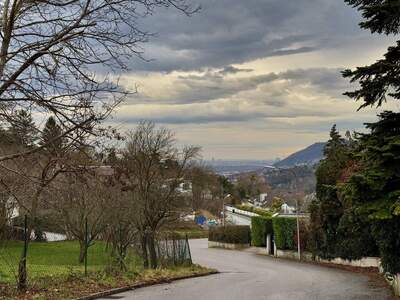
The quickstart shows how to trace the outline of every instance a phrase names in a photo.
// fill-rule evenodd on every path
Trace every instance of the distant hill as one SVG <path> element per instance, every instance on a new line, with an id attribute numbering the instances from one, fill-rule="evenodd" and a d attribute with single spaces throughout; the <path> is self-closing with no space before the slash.
<path id="1" fill-rule="evenodd" d="M 274 164 L 275 167 L 292 167 L 296 165 L 309 165 L 314 164 L 320 161 L 323 157 L 323 150 L 326 143 L 321 142 L 319 143 L 315 143 L 304 149 L 299 151 L 292 154 L 286 158 Z"/>
<path id="2" fill-rule="evenodd" d="M 229 175 L 241 173 L 251 172 L 259 170 L 267 166 L 272 166 L 275 161 L 269 160 L 210 160 L 204 162 L 213 168 L 215 172 L 221 175 Z"/>

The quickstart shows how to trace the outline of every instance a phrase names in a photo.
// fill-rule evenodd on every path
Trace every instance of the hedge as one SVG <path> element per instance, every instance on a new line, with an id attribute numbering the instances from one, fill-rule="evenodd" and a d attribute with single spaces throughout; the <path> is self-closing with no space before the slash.
<path id="1" fill-rule="evenodd" d="M 266 236 L 273 233 L 273 230 L 272 219 L 270 218 L 260 216 L 256 216 L 251 218 L 251 231 L 252 245 L 258 247 L 266 246 Z"/>
<path id="2" fill-rule="evenodd" d="M 296 233 L 297 225 L 296 218 L 278 217 L 272 219 L 273 227 L 275 244 L 277 249 L 284 250 L 295 250 L 296 246 L 294 241 L 294 237 Z"/>
<path id="3" fill-rule="evenodd" d="M 237 244 L 250 244 L 250 227 L 246 225 L 228 225 L 230 226 L 216 227 L 210 228 L 209 233 L 209 241 Z"/>

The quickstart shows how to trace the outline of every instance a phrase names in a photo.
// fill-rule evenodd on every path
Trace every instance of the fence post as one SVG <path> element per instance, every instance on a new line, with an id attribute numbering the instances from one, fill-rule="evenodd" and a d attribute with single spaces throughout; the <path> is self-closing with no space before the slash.
<path id="1" fill-rule="evenodd" d="M 175 239 L 176 238 L 172 237 L 173 247 L 173 264 L 176 265 L 176 260 L 175 245 Z"/>
<path id="2" fill-rule="evenodd" d="M 28 218 L 26 214 L 24 217 L 24 246 L 22 255 L 20 259 L 18 271 L 18 291 L 22 291 L 27 289 L 27 268 L 26 263 L 27 259 L 28 243 L 30 237 L 28 235 Z"/>
<path id="3" fill-rule="evenodd" d="M 193 264 L 191 254 L 190 245 L 188 239 L 188 235 L 186 232 L 186 244 L 188 251 L 190 264 Z"/>
<path id="4" fill-rule="evenodd" d="M 84 268 L 85 276 L 87 276 L 87 263 L 88 253 L 88 221 L 86 216 L 85 218 L 85 243 L 84 264 Z"/>

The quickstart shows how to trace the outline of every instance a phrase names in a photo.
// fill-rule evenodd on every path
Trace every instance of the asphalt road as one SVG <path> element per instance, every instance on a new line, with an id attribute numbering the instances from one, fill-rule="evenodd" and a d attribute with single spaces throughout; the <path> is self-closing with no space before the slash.
<path id="1" fill-rule="evenodd" d="M 144 288 L 102 299 L 151 300 L 220 300 L 224 299 L 231 300 L 256 300 L 265 299 L 278 300 L 349 299 L 391 299 L 391 293 L 388 288 L 375 286 L 369 282 L 368 276 L 338 269 L 256 255 L 249 251 L 236 251 L 207 248 L 207 240 L 192 240 L 191 245 L 192 255 L 195 263 L 218 269 L 221 273 L 216 275 L 179 281 L 169 284 L 160 285 Z"/>

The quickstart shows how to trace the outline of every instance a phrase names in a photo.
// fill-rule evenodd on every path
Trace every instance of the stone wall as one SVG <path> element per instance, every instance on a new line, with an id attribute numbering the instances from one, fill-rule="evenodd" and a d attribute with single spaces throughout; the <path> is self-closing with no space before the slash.
<path id="1" fill-rule="evenodd" d="M 379 269 L 380 272 L 383 273 L 380 263 L 380 258 L 376 257 L 367 257 L 357 260 L 350 261 L 339 258 L 328 260 L 317 257 L 313 258 L 312 254 L 309 252 L 303 252 L 301 255 L 301 261 L 313 261 L 321 263 L 326 263 L 349 266 L 358 267 L 370 268 L 371 267 Z M 385 275 L 385 278 L 392 288 L 396 296 L 400 297 L 400 274 L 395 275 Z M 276 250 L 276 257 L 290 259 L 298 259 L 298 255 L 297 251 L 283 250 Z M 261 250 L 259 253 L 262 254 Z M 266 251 L 263 252 L 266 253 Z"/>
<path id="2" fill-rule="evenodd" d="M 322 263 L 328 263 L 333 264 L 350 266 L 357 267 L 370 267 L 379 268 L 380 264 L 380 258 L 376 257 L 367 257 L 357 260 L 351 260 L 353 261 L 337 258 L 331 260 L 323 259 L 317 256 L 314 260 L 312 253 L 303 251 L 301 254 L 301 259 L 305 261 L 314 261 Z M 298 259 L 298 255 L 297 251 L 287 250 L 277 250 L 276 255 L 277 257 L 293 259 Z"/>

